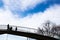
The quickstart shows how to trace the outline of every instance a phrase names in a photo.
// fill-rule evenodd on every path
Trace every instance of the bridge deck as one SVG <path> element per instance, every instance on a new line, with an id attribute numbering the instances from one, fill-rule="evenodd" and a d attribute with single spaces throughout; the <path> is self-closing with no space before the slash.
<path id="1" fill-rule="evenodd" d="M 57 40 L 58 39 L 52 38 L 53 37 L 43 36 L 43 35 L 40 35 L 33 32 L 27 32 L 27 31 L 11 30 L 11 29 L 8 29 L 7 27 L 9 26 L 7 26 L 5 29 L 0 29 L 0 34 L 13 34 L 13 35 L 18 35 L 18 36 L 25 36 L 25 37 L 34 38 L 34 39 L 38 39 L 38 40 Z M 6 28 L 7 28 L 7 29 Z M 30 31 L 30 30 L 29 31 Z"/>

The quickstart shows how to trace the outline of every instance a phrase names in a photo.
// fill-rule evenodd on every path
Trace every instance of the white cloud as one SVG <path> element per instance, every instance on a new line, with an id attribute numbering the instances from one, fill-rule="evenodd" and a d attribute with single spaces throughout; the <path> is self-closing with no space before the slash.
<path id="1" fill-rule="evenodd" d="M 46 9 L 43 13 L 41 12 L 35 13 L 34 15 L 29 15 L 26 17 L 25 18 L 19 18 L 18 15 L 15 15 L 8 9 L 7 6 L 5 6 L 6 8 L 5 9 L 0 9 L 0 24 L 6 24 L 7 25 L 7 24 L 10 24 L 10 25 L 18 25 L 18 26 L 31 27 L 31 28 L 36 28 L 37 29 L 37 27 L 39 27 L 39 26 L 41 27 L 40 25 L 45 22 L 46 20 L 51 20 L 53 22 L 57 24 L 60 24 L 60 5 L 49 6 L 51 7 Z M 23 9 L 26 10 L 26 8 L 31 6 L 32 7 L 32 5 L 33 5 L 33 8 L 35 5 L 34 4 L 36 3 L 34 2 L 34 4 L 32 4 L 33 1 L 32 0 L 30 0 L 30 2 L 27 3 L 27 5 L 25 5 L 26 3 L 21 3 L 24 4 L 21 6 L 22 7 L 22 11 Z M 5 0 L 6 3 L 8 4 L 9 2 L 8 0 Z M 30 4 L 30 2 L 32 3 Z M 38 2 L 37 0 L 36 1 Z M 27 0 L 26 1 L 27 2 Z M 8 3 L 7 2 L 8 1 Z M 31 4 L 32 4 L 32 5 Z M 9 5 L 8 5 L 9 6 Z M 25 6 L 24 6 L 25 5 Z M 5 38 L 5 37 L 4 37 Z M 2 38 L 1 38 L 2 39 Z"/>
<path id="2" fill-rule="evenodd" d="M 23 24 L 23 26 L 28 26 L 33 28 L 37 28 L 38 27 L 47 20 L 49 20 L 57 24 L 60 24 L 60 20 L 59 22 L 60 18 L 60 5 L 53 5 L 55 6 L 51 6 L 50 8 L 46 8 L 48 9 L 43 12 L 44 13 L 38 12 L 39 13 L 35 14 L 31 17 L 27 16 L 28 17 L 24 17 L 26 18 L 22 20 L 21 24 Z"/>
<path id="3" fill-rule="evenodd" d="M 24 11 L 29 9 L 33 9 L 37 4 L 45 1 L 46 0 L 3 0 L 5 4 L 5 5 L 10 6 L 8 7 L 12 10 L 19 10 Z"/>
<path id="4" fill-rule="evenodd" d="M 0 9 L 0 24 L 13 24 L 17 22 L 18 20 L 17 16 L 13 15 L 9 9 Z M 14 21 L 14 22 L 13 23 L 13 21 Z"/>
<path id="5" fill-rule="evenodd" d="M 60 5 L 54 5 L 52 6 L 46 10 L 42 16 L 41 17 L 45 20 L 49 20 L 57 24 L 60 24 L 60 20 L 59 22 L 60 18 Z"/>
<path id="6" fill-rule="evenodd" d="M 37 4 L 42 2 L 46 0 L 21 0 L 21 6 L 20 6 L 22 10 L 25 9 L 26 10 L 30 8 L 31 9 L 32 8 L 33 9 Z"/>
<path id="7" fill-rule="evenodd" d="M 44 22 L 47 20 L 51 20 L 53 22 L 57 24 L 60 24 L 60 20 L 59 22 L 60 18 L 60 5 L 53 5 L 55 6 L 51 6 L 51 7 L 46 9 L 43 13 L 41 12 L 35 13 L 34 15 L 30 15 L 26 17 L 22 18 L 19 18 L 18 15 L 15 15 L 12 13 L 11 12 L 8 8 L 2 9 L 0 9 L 0 24 L 6 24 L 15 25 L 27 27 L 36 28 L 37 30 L 37 26 L 38 27 Z"/>

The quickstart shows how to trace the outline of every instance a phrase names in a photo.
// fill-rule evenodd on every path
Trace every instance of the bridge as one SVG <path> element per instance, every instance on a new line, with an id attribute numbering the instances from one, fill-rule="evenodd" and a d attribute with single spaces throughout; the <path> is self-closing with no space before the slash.
<path id="1" fill-rule="evenodd" d="M 39 40 L 58 40 L 52 37 L 45 36 L 43 35 L 37 34 L 37 29 L 29 28 L 18 26 L 14 26 L 7 24 L 9 25 L 0 25 L 0 35 L 3 34 L 11 34 L 21 36 L 32 38 Z"/>

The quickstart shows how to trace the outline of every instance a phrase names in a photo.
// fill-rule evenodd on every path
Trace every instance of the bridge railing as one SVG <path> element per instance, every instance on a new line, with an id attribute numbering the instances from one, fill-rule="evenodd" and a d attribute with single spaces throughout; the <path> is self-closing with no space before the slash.
<path id="1" fill-rule="evenodd" d="M 10 29 L 12 26 L 12 29 L 10 30 L 16 31 L 29 33 L 39 34 L 37 31 L 38 31 L 38 29 L 30 28 L 19 26 L 17 26 L 9 25 Z M 6 25 L 0 25 L 0 30 L 7 30 L 8 32 L 7 28 L 8 30 L 8 26 Z M 40 35 L 44 35 L 47 36 L 49 35 L 45 32 L 43 33 L 45 34 L 41 34 L 41 31 L 40 34 Z M 51 34 L 51 35 L 55 34 L 56 35 L 58 34 L 52 33 Z M 16 28 L 17 28 L 17 29 L 16 30 Z M 47 35 L 46 35 L 46 34 L 47 34 Z"/>
<path id="2" fill-rule="evenodd" d="M 25 27 L 20 26 L 14 26 L 10 25 L 11 28 L 12 26 L 12 30 L 14 30 L 15 32 L 16 28 L 17 27 L 17 31 L 19 31 L 31 33 L 36 33 L 37 31 L 37 29 Z"/>
<path id="3" fill-rule="evenodd" d="M 6 30 L 7 29 L 7 25 L 0 25 L 0 30 Z"/>
<path id="4" fill-rule="evenodd" d="M 17 31 L 25 32 L 32 33 L 36 33 L 37 31 L 37 29 L 25 27 L 19 26 L 10 25 L 8 26 L 13 28 L 12 29 L 14 32 L 16 30 Z M 8 30 L 7 25 L 0 25 L 0 30 L 7 30 L 7 28 Z M 15 29 L 17 28 L 17 30 Z"/>

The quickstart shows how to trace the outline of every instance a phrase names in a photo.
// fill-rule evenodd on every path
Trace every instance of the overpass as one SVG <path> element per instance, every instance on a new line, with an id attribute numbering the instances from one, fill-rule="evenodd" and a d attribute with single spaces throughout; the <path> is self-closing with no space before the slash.
<path id="1" fill-rule="evenodd" d="M 39 40 L 58 40 L 52 37 L 45 36 L 43 35 L 37 34 L 37 29 L 28 28 L 19 26 L 12 26 L 8 24 L 9 25 L 0 25 L 0 35 L 3 34 L 11 34 L 21 36 L 23 36 L 36 39 Z"/>

